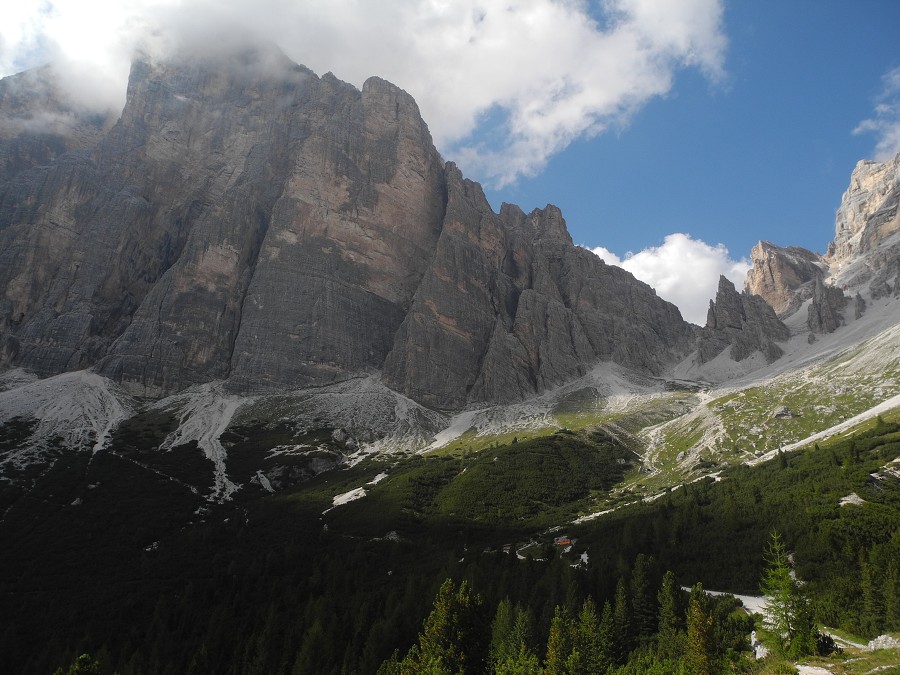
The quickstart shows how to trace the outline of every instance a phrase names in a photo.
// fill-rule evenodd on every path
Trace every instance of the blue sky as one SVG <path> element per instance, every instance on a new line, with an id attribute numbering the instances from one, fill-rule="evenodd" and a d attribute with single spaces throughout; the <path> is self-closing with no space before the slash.
<path id="1" fill-rule="evenodd" d="M 651 284 L 661 296 L 676 303 L 688 319 L 701 324 L 721 273 L 741 287 L 751 247 L 761 239 L 823 252 L 833 235 L 834 214 L 856 161 L 900 150 L 900 0 L 379 0 L 18 0 L 0 11 L 0 77 L 52 59 L 70 86 L 71 97 L 88 107 L 121 107 L 130 60 L 135 48 L 165 59 L 187 42 L 192 49 L 250 35 L 277 43 L 291 58 L 321 74 L 330 72 L 359 87 L 370 75 L 378 75 L 409 91 L 416 99 L 444 158 L 456 161 L 467 176 L 482 183 L 495 210 L 506 200 L 528 210 L 551 203 L 561 207 L 574 240 Z"/>
<path id="2" fill-rule="evenodd" d="M 487 193 L 496 207 L 504 200 L 526 206 L 561 205 L 574 240 L 592 246 L 603 246 L 619 255 L 661 244 L 666 234 L 682 231 L 710 243 L 724 243 L 734 257 L 745 256 L 760 238 L 782 245 L 800 245 L 822 253 L 833 236 L 834 214 L 857 160 L 873 158 L 877 138 L 872 133 L 852 133 L 863 120 L 871 118 L 887 72 L 900 66 L 900 2 L 893 0 L 840 1 L 836 0 L 751 0 L 726 3 L 723 24 L 728 41 L 722 82 L 711 82 L 696 70 L 679 71 L 669 94 L 649 101 L 623 129 L 575 143 L 552 158 L 542 174 Z"/>

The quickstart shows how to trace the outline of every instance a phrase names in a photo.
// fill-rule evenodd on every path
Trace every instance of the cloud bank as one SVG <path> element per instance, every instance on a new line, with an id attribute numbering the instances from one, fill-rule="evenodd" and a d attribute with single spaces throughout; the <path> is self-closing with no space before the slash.
<path id="1" fill-rule="evenodd" d="M 728 249 L 722 244 L 712 246 L 687 234 L 676 233 L 666 236 L 661 246 L 648 248 L 636 253 L 628 253 L 623 259 L 603 247 L 590 249 L 607 263 L 619 266 L 656 289 L 658 295 L 678 306 L 685 319 L 700 326 L 705 324 L 709 301 L 715 297 L 720 274 L 733 282 L 738 289 L 742 288 L 750 264 L 747 259 L 734 260 L 730 257 Z"/>
<path id="2" fill-rule="evenodd" d="M 82 101 L 121 106 L 130 58 L 136 47 L 161 55 L 181 41 L 216 44 L 233 35 L 264 37 L 277 43 L 290 57 L 320 73 L 330 71 L 359 87 L 368 76 L 379 75 L 408 90 L 416 99 L 443 155 L 456 160 L 470 175 L 498 187 L 543 169 L 549 158 L 576 140 L 621 127 L 643 104 L 670 91 L 678 69 L 697 68 L 714 81 L 722 76 L 726 41 L 722 29 L 723 0 L 509 0 L 503 3 L 479 0 L 241 0 L 19 0 L 6 9 L 0 27 L 0 75 L 7 75 L 54 56 L 73 82 Z"/>
<path id="3" fill-rule="evenodd" d="M 884 75 L 882 79 L 882 90 L 876 99 L 876 105 L 874 111 L 874 117 L 863 121 L 854 129 L 853 134 L 873 133 L 876 135 L 876 145 L 874 155 L 874 159 L 878 161 L 884 161 L 891 158 L 900 151 L 900 67 L 896 67 Z"/>

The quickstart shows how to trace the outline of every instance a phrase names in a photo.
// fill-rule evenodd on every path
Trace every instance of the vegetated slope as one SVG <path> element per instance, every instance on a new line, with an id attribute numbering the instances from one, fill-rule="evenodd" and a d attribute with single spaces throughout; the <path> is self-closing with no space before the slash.
<path id="1" fill-rule="evenodd" d="M 570 553 L 562 554 L 545 528 L 562 524 L 621 477 L 630 451 L 604 434 L 559 433 L 549 439 L 517 443 L 466 456 L 413 456 L 366 460 L 350 468 L 323 473 L 282 494 L 241 491 L 227 504 L 210 503 L 190 487 L 198 475 L 208 476 L 208 463 L 185 462 L 190 445 L 154 458 L 153 450 L 176 423 L 171 417 L 145 418 L 121 430 L 110 448 L 94 455 L 66 453 L 35 484 L 27 500 L 14 503 L 0 522 L 0 601 L 4 615 L 17 617 L 0 635 L 0 663 L 6 672 L 44 673 L 88 650 L 121 673 L 203 672 L 290 672 L 300 662 L 302 672 L 372 672 L 395 649 L 411 645 L 441 581 L 467 579 L 492 610 L 506 596 L 534 612 L 536 644 L 546 639 L 555 605 L 579 604 L 586 596 L 613 602 L 617 578 L 630 575 L 637 554 L 653 555 L 655 574 L 674 569 L 681 585 L 700 580 L 710 588 L 756 593 L 765 542 L 773 527 L 782 532 L 822 621 L 867 635 L 899 628 L 888 604 L 871 603 L 896 591 L 900 483 L 881 469 L 900 456 L 900 426 L 874 421 L 866 432 L 752 467 L 740 466 L 666 494 L 656 501 L 621 508 L 589 523 L 556 531 L 576 541 Z M 540 474 L 552 485 L 571 484 L 567 503 L 549 503 Z M 497 487 L 510 485 L 516 500 L 497 499 Z M 366 495 L 348 503 L 339 498 L 361 488 Z"/>
<path id="2" fill-rule="evenodd" d="M 528 413 L 527 421 L 518 428 L 530 437 L 539 437 L 562 427 L 589 428 L 600 423 L 630 438 L 631 445 L 641 457 L 640 467 L 610 497 L 597 503 L 599 511 L 636 498 L 652 498 L 664 489 L 717 472 L 727 466 L 755 460 L 779 448 L 791 446 L 900 395 L 900 328 L 890 316 L 858 321 L 839 332 L 819 339 L 814 350 L 789 345 L 784 360 L 716 386 L 682 379 L 633 381 L 621 380 L 618 391 L 586 379 L 548 395 L 539 403 L 514 408 Z M 458 417 L 469 430 L 466 434 L 449 435 L 433 449 L 486 448 L 497 442 L 507 442 L 519 431 L 503 409 L 492 409 Z M 896 301 L 890 301 L 889 311 L 896 310 Z M 491 420 L 506 420 L 501 425 Z"/>

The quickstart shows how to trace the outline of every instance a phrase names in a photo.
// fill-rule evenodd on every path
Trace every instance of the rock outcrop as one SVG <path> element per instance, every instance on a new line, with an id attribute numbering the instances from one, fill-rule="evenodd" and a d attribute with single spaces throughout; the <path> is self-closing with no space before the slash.
<path id="1" fill-rule="evenodd" d="M 826 267 L 818 254 L 800 247 L 780 247 L 766 241 L 760 241 L 751 251 L 751 268 L 748 272 L 744 287 L 747 292 L 762 297 L 780 317 L 792 314 L 812 293 L 812 288 L 817 278 L 821 277 Z"/>
<path id="2" fill-rule="evenodd" d="M 844 323 L 843 316 L 843 311 L 849 300 L 839 288 L 825 284 L 821 279 L 817 279 L 808 309 L 807 325 L 812 333 L 824 334 L 833 332 Z"/>
<path id="3" fill-rule="evenodd" d="M 832 333 L 847 321 L 861 319 L 869 306 L 869 302 L 900 295 L 900 154 L 885 162 L 860 161 L 856 166 L 835 217 L 835 237 L 824 257 L 795 246 L 784 248 L 762 241 L 750 253 L 753 264 L 745 283 L 745 290 L 763 297 L 784 320 L 806 305 L 806 322 L 810 332 L 808 340 L 813 343 L 818 335 Z M 853 314 L 845 317 L 844 310 L 852 298 L 854 302 Z"/>
<path id="4" fill-rule="evenodd" d="M 784 352 L 775 342 L 787 340 L 790 336 L 788 328 L 776 315 L 773 309 L 760 297 L 746 292 L 738 293 L 733 283 L 721 275 L 715 301 L 711 300 L 706 324 L 701 333 L 698 349 L 700 363 L 709 362 L 730 346 L 730 357 L 736 361 L 741 361 L 756 352 L 761 352 L 768 363 L 777 360 Z"/>
<path id="5" fill-rule="evenodd" d="M 897 211 L 900 200 L 900 153 L 892 159 L 884 162 L 860 161 L 852 173 L 850 185 L 843 195 L 841 204 L 836 214 L 835 239 L 829 247 L 827 256 L 829 263 L 839 265 L 858 255 L 874 249 L 878 244 L 900 229 L 900 216 Z"/>
<path id="6" fill-rule="evenodd" d="M 900 209 L 900 153 L 892 159 L 879 163 L 867 161 L 858 163 L 852 175 L 850 186 L 844 194 L 836 216 L 835 237 L 825 259 L 831 268 L 830 282 L 845 289 L 868 292 L 872 300 L 900 294 Z"/>
<path id="7" fill-rule="evenodd" d="M 647 373 L 659 374 L 664 366 L 690 350 L 694 334 L 673 305 L 659 299 L 651 288 L 617 267 L 608 266 L 587 250 L 573 246 L 558 208 L 550 206 L 527 215 L 516 206 L 504 205 L 499 215 L 492 212 L 478 184 L 468 181 L 451 165 L 448 171 L 448 210 L 431 268 L 427 272 L 385 364 L 386 384 L 430 405 L 458 407 L 470 401 L 508 401 L 520 399 L 584 374 L 589 366 L 600 359 L 609 359 Z"/>
<path id="8" fill-rule="evenodd" d="M 365 373 L 380 373 L 393 389 L 436 408 L 457 408 L 474 401 L 515 401 L 582 374 L 599 359 L 608 359 L 653 375 L 691 350 L 695 330 L 651 288 L 572 243 L 559 210 L 552 206 L 526 214 L 511 205 L 494 214 L 478 186 L 440 158 L 412 97 L 390 83 L 371 77 L 360 91 L 329 74 L 319 78 L 272 47 L 159 63 L 139 59 L 133 65 L 124 109 L 116 125 L 59 145 L 59 152 L 4 165 L 8 175 L 0 189 L 0 366 L 20 366 L 44 376 L 91 366 L 139 395 L 159 396 L 212 380 L 224 380 L 232 391 L 253 393 L 322 385 Z"/>

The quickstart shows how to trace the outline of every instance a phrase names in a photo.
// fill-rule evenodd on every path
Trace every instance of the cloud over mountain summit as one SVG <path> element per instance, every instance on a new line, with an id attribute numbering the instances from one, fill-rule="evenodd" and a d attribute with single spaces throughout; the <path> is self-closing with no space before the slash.
<path id="1" fill-rule="evenodd" d="M 121 106 L 130 58 L 136 48 L 162 55 L 184 43 L 217 45 L 238 35 L 275 41 L 290 57 L 320 73 L 330 71 L 358 86 L 370 75 L 380 75 L 409 91 L 416 99 L 442 153 L 478 179 L 498 186 L 541 171 L 548 160 L 575 140 L 620 127 L 647 101 L 670 91 L 677 70 L 696 67 L 714 81 L 722 76 L 726 40 L 722 31 L 722 0 L 602 0 L 516 0 L 501 4 L 477 0 L 396 0 L 374 3 L 357 0 L 236 0 L 226 3 L 203 0 L 27 0 L 5 9 L 0 32 L 0 75 L 6 75 L 53 58 L 82 104 Z"/>

